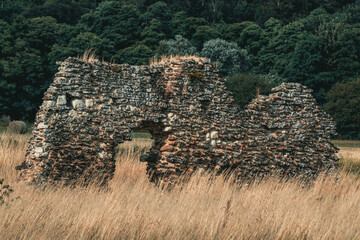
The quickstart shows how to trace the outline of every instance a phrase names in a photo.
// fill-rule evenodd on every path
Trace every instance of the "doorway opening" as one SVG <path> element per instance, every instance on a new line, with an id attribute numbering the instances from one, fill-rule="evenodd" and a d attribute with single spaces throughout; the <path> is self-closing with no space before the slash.
<path id="1" fill-rule="evenodd" d="M 116 166 L 113 181 L 117 182 L 132 181 L 142 181 L 145 177 L 148 183 L 148 178 L 151 174 L 151 170 L 156 163 L 160 160 L 161 156 L 160 148 L 164 145 L 169 133 L 163 131 L 165 126 L 161 123 L 150 121 L 144 121 L 132 129 L 132 137 L 130 141 L 125 141 L 116 147 L 116 154 L 115 158 L 116 162 Z"/>

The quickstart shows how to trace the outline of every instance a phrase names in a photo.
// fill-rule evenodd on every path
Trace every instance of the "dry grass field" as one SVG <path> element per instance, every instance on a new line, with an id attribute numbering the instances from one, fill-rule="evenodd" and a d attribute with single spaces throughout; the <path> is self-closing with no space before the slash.
<path id="1" fill-rule="evenodd" d="M 0 239 L 222 239 L 360 239 L 360 181 L 356 170 L 360 164 L 360 148 L 342 148 L 340 154 L 342 167 L 339 178 L 321 176 L 310 186 L 304 187 L 297 180 L 282 182 L 275 178 L 270 178 L 261 182 L 257 181 L 249 185 L 238 186 L 220 177 L 211 180 L 209 175 L 196 175 L 188 182 L 170 191 L 157 188 L 149 182 L 145 173 L 145 165 L 138 161 L 140 154 L 151 145 L 151 139 L 136 139 L 120 146 L 117 158 L 117 169 L 114 178 L 107 189 L 100 189 L 95 186 L 85 188 L 51 187 L 42 188 L 22 185 L 16 182 L 17 173 L 14 169 L 24 158 L 28 136 L 0 134 L 0 175 L 14 190 L 9 199 L 5 199 L 6 203 L 0 206 Z"/>

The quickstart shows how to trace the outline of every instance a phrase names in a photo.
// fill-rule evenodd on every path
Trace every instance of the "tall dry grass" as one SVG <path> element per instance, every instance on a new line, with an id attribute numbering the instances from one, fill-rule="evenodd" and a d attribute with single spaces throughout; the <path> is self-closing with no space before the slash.
<path id="1" fill-rule="evenodd" d="M 168 56 L 167 55 L 163 55 L 159 58 L 153 57 L 155 58 L 151 59 L 150 58 L 149 65 L 161 65 L 166 64 L 164 63 L 171 61 L 169 62 L 176 60 L 174 61 L 183 60 L 193 60 L 199 62 L 204 60 L 205 58 L 192 55 L 189 55 L 181 56 L 177 54 L 175 55 L 172 54 Z"/>
<path id="2" fill-rule="evenodd" d="M 100 189 L 94 186 L 83 188 L 42 188 L 22 185 L 15 182 L 17 174 L 13 167 L 22 161 L 25 153 L 27 137 L 0 135 L 0 178 L 4 177 L 14 188 L 14 198 L 18 196 L 21 198 L 0 207 L 0 239 L 360 239 L 360 184 L 355 175 L 342 171 L 339 178 L 320 176 L 311 187 L 301 187 L 298 181 L 280 182 L 275 178 L 270 178 L 261 182 L 255 182 L 250 185 L 238 186 L 226 181 L 221 177 L 211 179 L 209 175 L 194 175 L 189 182 L 170 191 L 159 189 L 149 182 L 145 174 L 145 165 L 137 160 L 142 150 L 151 145 L 151 141 L 135 139 L 133 142 L 120 146 L 117 158 L 117 168 L 114 179 L 110 183 L 108 189 Z M 355 158 L 360 159 L 359 151 Z"/>
<path id="3" fill-rule="evenodd" d="M 360 148 L 354 147 L 341 147 L 338 156 L 340 157 L 340 161 L 342 169 L 343 172 L 350 173 L 357 175 L 360 179 Z"/>
<path id="4" fill-rule="evenodd" d="M 77 58 L 82 61 L 92 63 L 98 61 L 97 57 L 96 56 L 96 51 L 94 49 L 90 48 L 86 49 L 82 57 L 78 56 Z"/>

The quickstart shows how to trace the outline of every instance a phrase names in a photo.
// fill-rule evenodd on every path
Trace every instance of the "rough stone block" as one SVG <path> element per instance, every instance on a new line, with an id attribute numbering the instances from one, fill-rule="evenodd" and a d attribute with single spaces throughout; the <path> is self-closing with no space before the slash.
<path id="1" fill-rule="evenodd" d="M 78 99 L 74 99 L 73 101 L 72 99 L 72 104 L 73 108 L 77 110 L 81 110 L 85 108 L 86 106 L 82 100 Z"/>
<path id="2" fill-rule="evenodd" d="M 60 95 L 59 97 L 58 95 L 57 102 L 57 106 L 63 106 L 67 104 L 66 96 L 64 95 Z"/>
<path id="3" fill-rule="evenodd" d="M 86 99 L 85 102 L 86 107 L 89 108 L 93 107 L 94 105 L 94 100 L 92 99 Z"/>

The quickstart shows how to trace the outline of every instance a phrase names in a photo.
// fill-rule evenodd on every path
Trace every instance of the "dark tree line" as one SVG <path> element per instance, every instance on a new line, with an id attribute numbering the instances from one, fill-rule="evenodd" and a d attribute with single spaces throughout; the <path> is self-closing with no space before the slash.
<path id="1" fill-rule="evenodd" d="M 127 0 L 111 1 L 87 0 L 1 0 L 0 8 L 0 115 L 6 114 L 15 119 L 33 120 L 44 93 L 57 69 L 55 62 L 63 60 L 67 57 L 81 55 L 86 49 L 93 48 L 99 58 L 120 63 L 145 64 L 153 57 L 178 52 L 177 46 L 181 44 L 181 53 L 206 56 L 217 62 L 224 77 L 228 76 L 228 83 L 238 103 L 244 105 L 252 98 L 258 88 L 266 94 L 271 87 L 283 81 L 299 82 L 314 89 L 314 94 L 319 103 L 323 104 L 340 125 L 341 137 L 360 137 L 360 123 L 347 116 L 355 113 L 338 107 L 342 94 L 346 94 L 345 89 L 359 85 L 360 53 L 360 1 L 350 0 L 201 0 Z M 360 99 L 354 91 L 352 104 Z"/>

